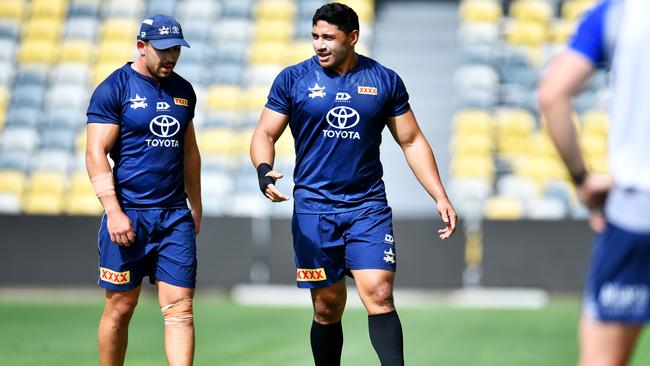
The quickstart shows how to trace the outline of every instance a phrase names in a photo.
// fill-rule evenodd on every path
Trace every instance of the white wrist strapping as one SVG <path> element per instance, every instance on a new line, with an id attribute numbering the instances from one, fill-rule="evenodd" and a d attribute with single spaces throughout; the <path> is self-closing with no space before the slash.
<path id="1" fill-rule="evenodd" d="M 114 180 L 112 172 L 105 172 L 97 175 L 91 178 L 91 183 L 95 192 L 95 193 L 98 198 L 116 194 L 115 189 Z"/>

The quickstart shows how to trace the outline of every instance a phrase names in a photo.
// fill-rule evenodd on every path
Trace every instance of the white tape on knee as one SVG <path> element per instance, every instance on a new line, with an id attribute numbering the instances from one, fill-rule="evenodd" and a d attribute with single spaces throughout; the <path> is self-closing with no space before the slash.
<path id="1" fill-rule="evenodd" d="M 165 325 L 189 325 L 193 324 L 193 299 L 183 299 L 171 304 L 165 306 L 161 308 L 161 309 L 165 323 Z"/>

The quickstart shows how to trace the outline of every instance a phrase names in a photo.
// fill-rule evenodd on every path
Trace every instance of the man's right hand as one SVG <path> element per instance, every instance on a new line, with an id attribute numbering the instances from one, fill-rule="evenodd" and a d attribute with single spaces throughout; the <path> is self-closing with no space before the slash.
<path id="1" fill-rule="evenodd" d="M 594 173 L 588 173 L 583 183 L 577 187 L 577 193 L 580 200 L 584 203 L 586 207 L 593 211 L 595 210 L 599 211 L 602 210 L 607 194 L 614 184 L 613 178 L 610 175 Z"/>
<path id="2" fill-rule="evenodd" d="M 264 193 L 266 197 L 270 199 L 273 202 L 277 202 L 288 201 L 289 197 L 280 192 L 274 184 L 268 184 Z M 273 170 L 267 173 L 266 176 L 270 176 L 272 178 L 276 181 L 283 178 L 283 174 Z"/>
<path id="3" fill-rule="evenodd" d="M 121 246 L 127 247 L 134 243 L 136 234 L 133 230 L 131 220 L 122 210 L 111 214 L 107 214 L 107 227 L 111 241 Z"/>

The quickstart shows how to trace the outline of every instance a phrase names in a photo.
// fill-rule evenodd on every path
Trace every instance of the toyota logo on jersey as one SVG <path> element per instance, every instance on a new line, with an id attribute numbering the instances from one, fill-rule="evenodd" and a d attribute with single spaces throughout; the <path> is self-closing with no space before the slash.
<path id="1" fill-rule="evenodd" d="M 335 130 L 323 130 L 323 136 L 326 138 L 360 139 L 360 134 L 356 131 L 346 131 L 349 129 L 357 125 L 360 120 L 360 115 L 355 109 L 344 106 L 333 107 L 327 114 L 326 119 L 329 125 L 335 128 Z"/>
<path id="2" fill-rule="evenodd" d="M 333 127 L 340 129 L 348 129 L 358 124 L 360 117 L 357 111 L 349 107 L 340 106 L 331 109 L 328 113 L 326 117 L 327 122 Z"/>
<path id="3" fill-rule="evenodd" d="M 180 125 L 179 121 L 175 118 L 171 116 L 167 115 L 161 115 L 154 118 L 150 123 L 150 129 L 153 134 L 159 137 L 167 138 L 172 137 L 178 133 L 180 129 Z"/>

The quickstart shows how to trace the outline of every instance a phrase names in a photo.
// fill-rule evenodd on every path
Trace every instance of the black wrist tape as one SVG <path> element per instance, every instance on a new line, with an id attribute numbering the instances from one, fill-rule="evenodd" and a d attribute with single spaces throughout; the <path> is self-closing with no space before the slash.
<path id="1" fill-rule="evenodd" d="M 276 180 L 272 177 L 265 175 L 273 170 L 270 164 L 266 163 L 262 163 L 258 165 L 257 170 L 259 185 L 261 192 L 265 193 L 266 189 L 269 184 L 275 184 Z"/>

